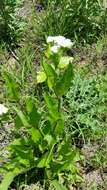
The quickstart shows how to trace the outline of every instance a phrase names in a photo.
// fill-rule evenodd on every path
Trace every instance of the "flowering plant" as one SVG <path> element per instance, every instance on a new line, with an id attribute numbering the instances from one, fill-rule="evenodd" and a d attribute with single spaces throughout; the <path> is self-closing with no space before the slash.
<path id="1" fill-rule="evenodd" d="M 63 56 L 63 54 L 66 49 L 70 49 L 73 45 L 73 44 L 70 39 L 66 39 L 65 37 L 61 36 L 49 36 L 47 39 L 48 48 L 47 49 L 45 53 L 45 55 L 42 61 L 42 71 L 39 71 L 37 77 L 37 82 L 40 83 L 41 83 L 47 80 L 48 81 L 48 85 L 50 89 L 51 88 L 52 82 L 52 78 L 54 78 L 55 77 L 55 80 L 53 81 L 54 87 L 56 82 L 57 84 L 57 80 L 59 78 L 61 78 L 60 73 L 66 69 L 68 64 L 72 71 L 72 66 L 71 64 L 73 60 L 73 57 L 65 56 Z M 56 76 L 54 76 L 50 78 L 48 75 L 50 70 L 53 70 L 54 74 L 58 76 L 57 77 L 56 79 Z M 44 67 L 48 67 L 46 72 L 46 68 Z M 51 64 L 46 64 L 49 62 Z M 71 75 L 73 74 L 71 70 Z M 50 82 L 51 85 L 49 85 Z M 54 89 L 55 91 L 55 88 Z"/>
<path id="2" fill-rule="evenodd" d="M 9 162 L 5 164 L 6 171 L 6 175 L 0 186 L 1 190 L 7 190 L 12 181 L 15 176 L 24 172 L 25 173 L 29 170 L 35 169 L 36 171 L 42 170 L 44 178 L 44 188 L 48 188 L 50 183 L 57 189 L 61 189 L 68 190 L 61 183 L 61 181 L 66 182 L 66 171 L 68 174 L 68 179 L 71 179 L 75 172 L 79 172 L 76 166 L 76 162 L 80 159 L 79 156 L 79 152 L 75 148 L 71 147 L 69 140 L 66 136 L 64 129 L 64 118 L 61 106 L 63 98 L 63 95 L 65 95 L 70 87 L 73 76 L 72 58 L 64 55 L 64 58 L 62 55 L 66 48 L 70 48 L 72 46 L 72 42 L 68 39 L 61 36 L 56 37 L 48 37 L 47 39 L 48 47 L 44 54 L 41 64 L 41 69 L 37 75 L 37 83 L 46 82 L 48 88 L 43 95 L 46 108 L 46 112 L 45 115 L 37 109 L 36 104 L 35 98 L 29 97 L 25 98 L 25 109 L 19 106 L 14 108 L 16 113 L 15 122 L 17 138 L 10 144 L 9 149 L 10 153 Z M 20 132 L 23 128 L 26 133 L 24 137 Z M 53 51 L 54 46 L 58 46 L 57 51 Z M 43 124 L 41 128 L 41 126 L 41 119 Z"/>

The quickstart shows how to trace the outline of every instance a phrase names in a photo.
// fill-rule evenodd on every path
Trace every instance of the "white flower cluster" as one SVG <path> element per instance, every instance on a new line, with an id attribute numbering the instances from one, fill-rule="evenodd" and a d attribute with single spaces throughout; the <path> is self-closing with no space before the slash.
<path id="1" fill-rule="evenodd" d="M 6 107 L 2 104 L 0 104 L 0 115 L 4 114 L 8 112 L 8 108 Z"/>
<path id="2" fill-rule="evenodd" d="M 68 39 L 62 36 L 49 36 L 47 39 L 47 43 L 49 43 L 53 42 L 55 44 L 51 47 L 51 51 L 54 53 L 57 53 L 60 47 L 69 48 L 71 48 L 73 44 L 70 39 Z"/>

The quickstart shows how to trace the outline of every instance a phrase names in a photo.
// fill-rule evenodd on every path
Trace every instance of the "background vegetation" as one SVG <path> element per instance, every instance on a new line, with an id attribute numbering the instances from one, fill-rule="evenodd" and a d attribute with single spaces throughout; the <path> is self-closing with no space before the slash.
<path id="1" fill-rule="evenodd" d="M 87 0 L 57 0 L 39 1 L 1 0 L 0 3 L 0 104 L 4 104 L 8 109 L 8 113 L 0 115 L 0 146 L 0 178 L 1 183 L 0 190 L 12 189 L 19 190 L 40 190 L 44 189 L 51 190 L 77 190 L 94 190 L 107 190 L 107 104 L 107 33 L 107 10 L 104 6 L 102 1 Z M 55 45 L 52 43 L 47 44 L 47 36 L 58 36 L 61 35 L 72 40 L 73 46 L 69 49 L 60 47 L 57 54 L 51 54 L 51 46 Z"/>

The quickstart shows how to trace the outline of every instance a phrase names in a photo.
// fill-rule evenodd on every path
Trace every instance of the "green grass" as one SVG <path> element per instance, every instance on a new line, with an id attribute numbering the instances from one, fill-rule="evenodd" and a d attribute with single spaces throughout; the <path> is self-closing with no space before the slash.
<path id="1" fill-rule="evenodd" d="M 77 72 L 73 82 L 73 84 L 65 99 L 65 107 L 67 118 L 67 128 L 69 127 L 71 135 L 72 136 L 73 135 L 78 142 L 82 137 L 82 142 L 93 140 L 98 138 L 98 140 L 102 136 L 107 133 L 106 124 L 107 113 L 106 104 L 107 99 L 106 96 L 106 92 L 107 88 L 106 87 L 107 77 L 107 73 L 105 74 L 97 74 L 93 76 L 84 76 L 86 77 L 81 76 L 81 73 Z"/>
<path id="2" fill-rule="evenodd" d="M 19 42 L 22 37 L 22 33 L 23 29 L 22 29 L 24 26 L 24 22 L 22 22 L 22 18 L 21 20 L 16 13 L 17 12 L 19 11 L 19 8 L 22 2 L 19 0 L 1 0 L 0 3 L 0 45 L 1 47 L 3 43 L 5 46 L 5 47 L 14 49 L 15 48 L 17 47 Z"/>
<path id="3" fill-rule="evenodd" d="M 101 0 L 99 1 L 87 0 L 89 1 L 83 0 L 84 1 L 78 0 L 71 0 L 73 1 L 65 0 L 67 1 L 62 0 L 60 1 L 54 0 L 52 1 L 48 1 L 48 5 L 46 9 L 41 13 L 35 15 L 35 31 L 36 35 L 42 39 L 43 39 L 47 36 L 52 35 L 62 35 L 76 41 L 81 42 L 85 42 L 92 43 L 96 41 L 100 35 L 104 34 L 107 30 L 107 23 L 105 19 L 106 15 L 106 12 L 104 8 Z"/>

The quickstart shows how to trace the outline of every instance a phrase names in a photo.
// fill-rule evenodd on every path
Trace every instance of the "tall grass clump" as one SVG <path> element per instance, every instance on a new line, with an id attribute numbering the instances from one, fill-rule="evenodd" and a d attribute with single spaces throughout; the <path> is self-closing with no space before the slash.
<path id="1" fill-rule="evenodd" d="M 8 46 L 16 46 L 17 41 L 20 34 L 19 30 L 20 28 L 19 23 L 18 25 L 18 20 L 15 15 L 15 10 L 19 2 L 20 1 L 14 0 L 0 0 L 0 44 L 4 43 L 5 44 Z"/>
<path id="2" fill-rule="evenodd" d="M 91 43 L 97 39 L 101 34 L 106 32 L 107 30 L 106 14 L 106 10 L 104 9 L 102 1 L 87 0 L 71 0 L 73 1 L 67 0 L 61 0 L 59 1 L 55 0 L 51 0 L 53 1 L 48 1 L 48 4 L 46 9 L 43 13 L 38 16 L 36 14 L 37 25 L 36 27 L 38 36 L 41 36 L 43 39 L 45 36 L 52 35 L 62 35 L 71 39 L 75 39 L 78 41 L 86 42 Z"/>

